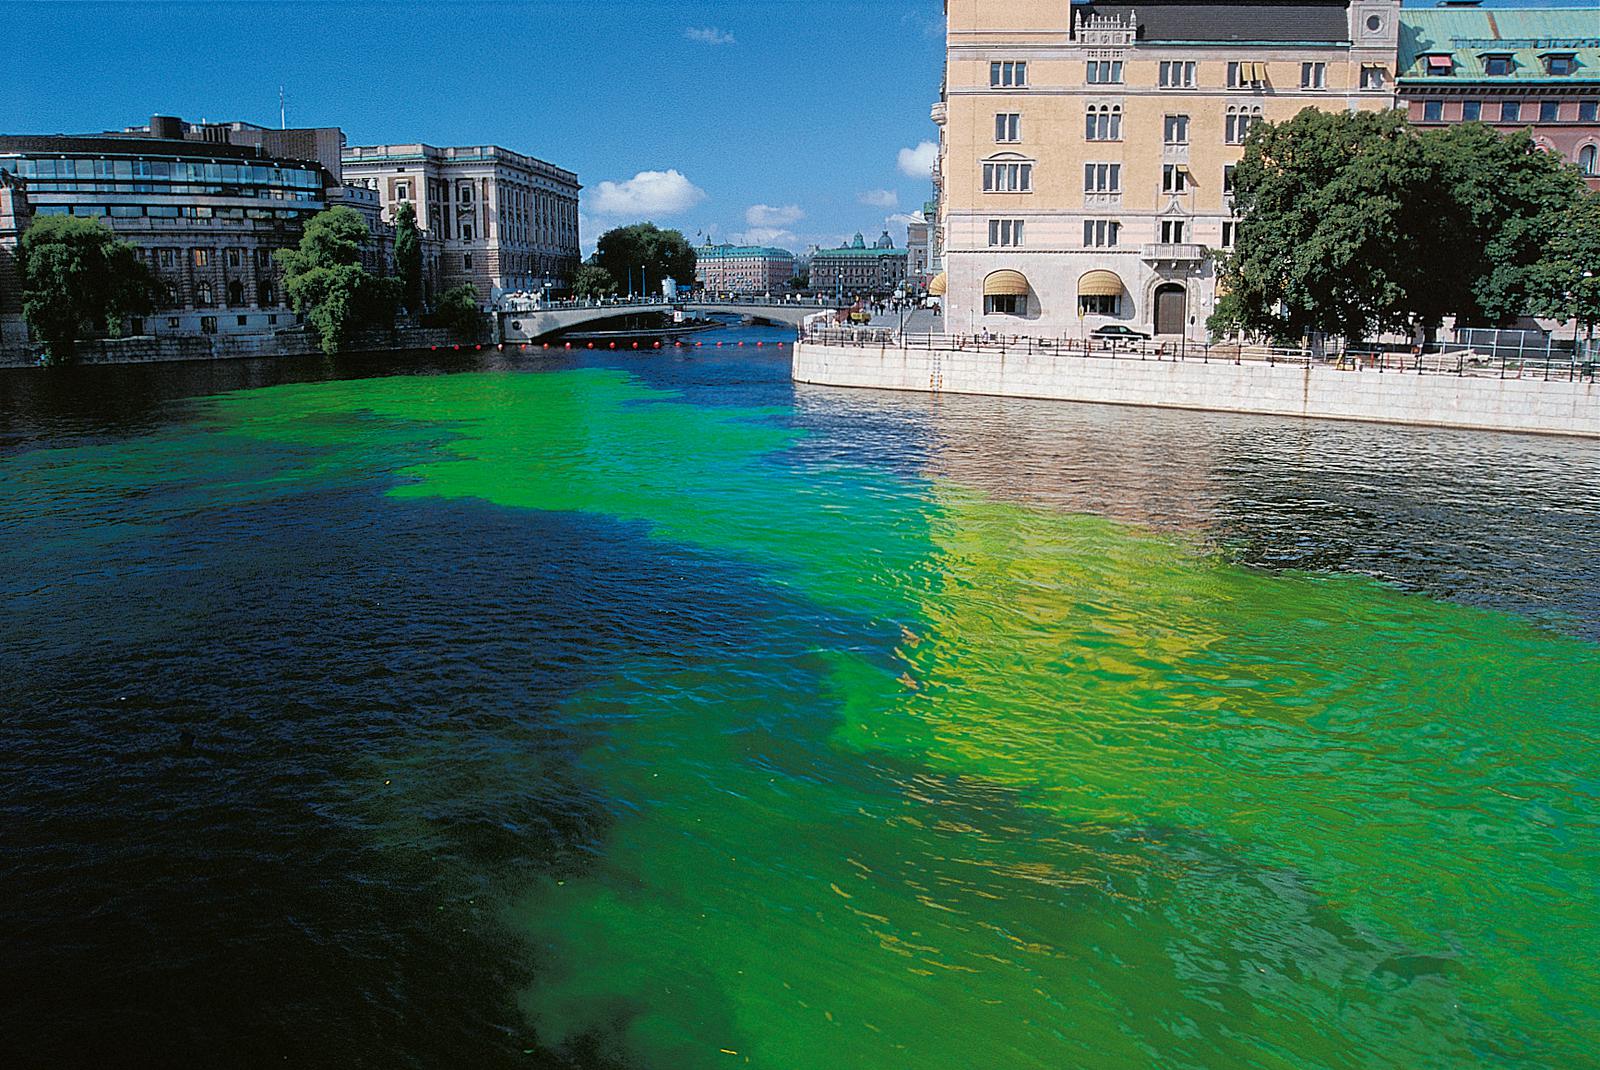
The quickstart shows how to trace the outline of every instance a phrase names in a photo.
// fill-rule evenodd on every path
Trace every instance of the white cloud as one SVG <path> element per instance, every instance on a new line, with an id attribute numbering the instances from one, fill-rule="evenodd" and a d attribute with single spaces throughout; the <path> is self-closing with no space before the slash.
<path id="1" fill-rule="evenodd" d="M 914 148 L 903 148 L 898 153 L 898 168 L 900 172 L 910 177 L 925 179 L 931 178 L 933 170 L 938 160 L 938 147 L 936 143 L 924 140 Z"/>
<path id="2" fill-rule="evenodd" d="M 761 204 L 750 206 L 745 215 L 747 224 L 756 228 L 782 228 L 802 220 L 805 216 L 804 210 L 795 205 L 777 207 Z"/>
<path id="3" fill-rule="evenodd" d="M 913 213 L 898 213 L 885 217 L 885 223 L 886 227 L 905 226 L 916 223 L 922 223 L 926 221 L 921 211 Z"/>
<path id="4" fill-rule="evenodd" d="M 858 197 L 859 202 L 872 207 L 885 208 L 893 208 L 898 206 L 899 200 L 897 192 L 885 189 L 877 189 L 861 193 Z"/>
<path id="5" fill-rule="evenodd" d="M 686 30 L 684 35 L 686 39 L 700 43 L 716 46 L 736 44 L 736 39 L 733 34 L 713 27 L 704 27 L 702 28 L 690 28 Z"/>
<path id="6" fill-rule="evenodd" d="M 599 215 L 616 216 L 647 216 L 670 215 L 684 211 L 705 200 L 708 195 L 675 169 L 664 171 L 645 171 L 624 182 L 603 181 L 598 184 L 589 205 L 590 210 Z"/>
<path id="7" fill-rule="evenodd" d="M 744 232 L 730 235 L 731 239 L 735 244 L 751 246 L 792 246 L 798 244 L 798 238 L 792 231 L 778 227 L 754 227 Z"/>

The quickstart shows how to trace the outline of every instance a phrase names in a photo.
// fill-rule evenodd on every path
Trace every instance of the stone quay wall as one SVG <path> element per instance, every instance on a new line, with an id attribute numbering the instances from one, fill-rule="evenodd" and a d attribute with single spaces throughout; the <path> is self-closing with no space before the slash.
<path id="1" fill-rule="evenodd" d="M 1556 378 L 1527 372 L 1505 376 L 1485 369 L 1466 374 L 1408 372 L 1306 361 L 1286 362 L 1146 358 L 1083 352 L 901 347 L 891 342 L 875 346 L 802 342 L 794 348 L 792 374 L 795 382 L 828 386 L 970 394 L 1512 432 L 1600 437 L 1600 385 L 1591 378 Z"/>
<path id="2" fill-rule="evenodd" d="M 308 330 L 296 329 L 264 334 L 170 335 L 86 341 L 78 342 L 78 361 L 83 365 L 148 363 L 289 357 L 321 354 L 319 342 Z M 358 353 L 443 348 L 459 344 L 459 340 L 447 330 L 428 328 L 401 328 L 394 331 L 370 332 L 355 335 L 347 352 Z M 38 363 L 39 345 L 0 347 L 0 367 L 32 367 Z"/>

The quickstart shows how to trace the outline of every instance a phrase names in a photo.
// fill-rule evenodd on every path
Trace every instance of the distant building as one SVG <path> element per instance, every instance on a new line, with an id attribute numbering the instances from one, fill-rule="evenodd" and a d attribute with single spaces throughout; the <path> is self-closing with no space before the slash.
<path id="1" fill-rule="evenodd" d="M 907 252 L 894 248 L 893 239 L 885 232 L 873 247 L 867 248 L 863 234 L 856 234 L 852 242 L 837 249 L 819 249 L 811 257 L 810 288 L 820 293 L 851 296 L 885 295 L 900 287 L 907 277 Z"/>
<path id="2" fill-rule="evenodd" d="M 564 289 L 581 261 L 578 218 L 580 184 L 575 173 L 497 146 L 439 147 L 422 144 L 347 147 L 341 162 L 346 182 L 376 191 L 385 221 L 392 222 L 399 203 L 409 201 L 415 204 L 419 226 L 441 243 L 440 286 L 446 289 L 471 282 L 487 300 L 508 293 Z"/>
<path id="3" fill-rule="evenodd" d="M 21 283 L 18 259 L 18 240 L 31 220 L 32 212 L 24 181 L 8 171 L 0 170 L 0 347 L 21 346 L 27 342 L 27 330 L 22 320 Z"/>
<path id="4" fill-rule="evenodd" d="M 711 244 L 710 240 L 697 249 L 696 280 L 701 289 L 715 293 L 757 294 L 786 292 L 795 274 L 795 257 L 791 252 L 778 248 Z"/>
<path id="5" fill-rule="evenodd" d="M 1399 94 L 1412 122 L 1424 127 L 1478 121 L 1506 132 L 1530 128 L 1537 144 L 1578 166 L 1592 188 L 1600 189 L 1600 13 L 1593 8 L 1487 9 L 1454 5 L 1440 8 L 1407 8 L 1402 11 L 1398 63 Z"/>
<path id="6" fill-rule="evenodd" d="M 907 285 L 916 292 L 925 292 L 933 274 L 933 224 L 929 221 L 936 217 L 937 206 L 931 202 L 924 206 L 923 211 L 907 225 Z"/>
<path id="7" fill-rule="evenodd" d="M 155 117 L 147 127 L 98 135 L 0 135 L 0 174 L 10 215 L 0 208 L 0 244 L 8 243 L 7 230 L 19 232 L 18 191 L 23 187 L 34 217 L 70 215 L 99 219 L 132 244 L 163 286 L 167 299 L 153 316 L 131 324 L 135 334 L 268 332 L 297 322 L 286 305 L 274 252 L 297 244 L 304 222 L 338 199 L 338 177 L 313 156 L 337 136 L 337 130 L 267 131 L 244 124 L 191 125 L 170 117 Z M 0 316 L 9 313 L 13 300 L 0 295 Z M 276 153 L 299 145 L 305 156 Z M 238 145 L 229 139 L 242 130 L 247 143 Z"/>

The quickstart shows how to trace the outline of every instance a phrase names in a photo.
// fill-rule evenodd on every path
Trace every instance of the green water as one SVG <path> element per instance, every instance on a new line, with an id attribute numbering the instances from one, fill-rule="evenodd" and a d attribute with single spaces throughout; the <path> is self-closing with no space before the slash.
<path id="1" fill-rule="evenodd" d="M 542 1046 L 597 1035 L 616 1064 L 665 1070 L 742 1065 L 776 1068 L 1347 1068 L 1592 1067 L 1600 1029 L 1599 648 L 1504 615 L 1402 593 L 1359 577 L 1245 570 L 1186 540 L 1094 516 L 1001 502 L 949 479 L 896 476 L 862 462 L 796 460 L 802 437 L 773 410 L 696 406 L 614 370 L 312 384 L 230 395 L 208 410 L 206 440 L 222 454 L 304 449 L 284 472 L 237 476 L 232 490 L 250 499 L 338 474 L 392 442 L 394 503 L 477 500 L 520 511 L 590 514 L 637 524 L 692 577 L 698 562 L 736 563 L 772 596 L 759 643 L 638 658 L 567 698 L 561 715 L 589 740 L 575 771 L 612 816 L 600 852 L 579 870 L 502 888 L 495 914 L 536 977 L 516 999 Z M 184 477 L 155 453 L 117 474 L 130 485 Z M 424 779 L 435 740 L 407 754 L 401 740 L 388 765 Z M 412 818 L 404 795 L 374 819 L 398 837 Z M 498 767 L 507 791 L 542 767 L 510 756 Z"/>

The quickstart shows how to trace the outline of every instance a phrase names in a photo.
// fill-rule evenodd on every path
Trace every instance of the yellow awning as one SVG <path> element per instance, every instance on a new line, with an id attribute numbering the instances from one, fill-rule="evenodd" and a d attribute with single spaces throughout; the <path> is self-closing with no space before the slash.
<path id="1" fill-rule="evenodd" d="M 984 284 L 984 296 L 1026 296 L 1029 291 L 1028 281 L 1020 272 L 1008 269 L 995 272 L 986 277 Z"/>
<path id="2" fill-rule="evenodd" d="M 948 287 L 948 277 L 946 272 L 940 272 L 930 281 L 927 292 L 929 296 L 946 296 Z"/>
<path id="3" fill-rule="evenodd" d="M 1105 297 L 1117 297 L 1123 293 L 1124 287 L 1121 278 L 1113 272 L 1105 270 L 1095 270 L 1086 274 L 1080 279 L 1078 291 L 1080 296 Z"/>

